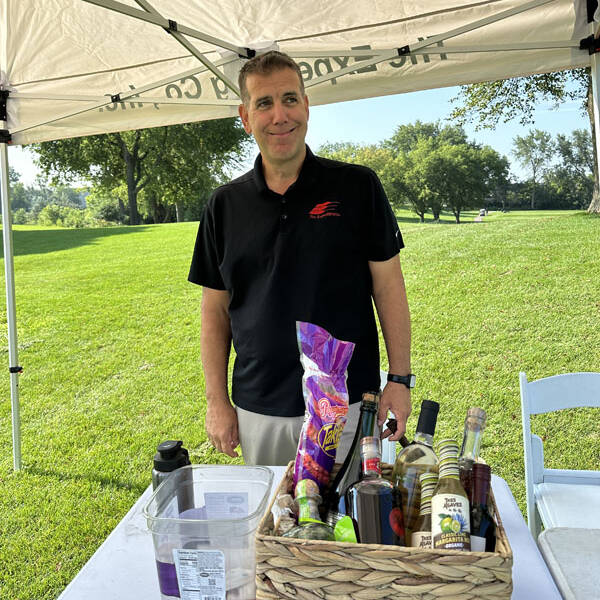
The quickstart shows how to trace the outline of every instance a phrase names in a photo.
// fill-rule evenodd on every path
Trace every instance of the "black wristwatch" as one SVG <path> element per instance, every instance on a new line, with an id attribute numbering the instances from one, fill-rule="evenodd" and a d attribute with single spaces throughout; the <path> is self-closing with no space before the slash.
<path id="1" fill-rule="evenodd" d="M 403 376 L 398 375 L 390 373 L 387 376 L 387 381 L 405 385 L 407 388 L 411 389 L 415 387 L 416 377 L 414 374 L 410 374 Z"/>

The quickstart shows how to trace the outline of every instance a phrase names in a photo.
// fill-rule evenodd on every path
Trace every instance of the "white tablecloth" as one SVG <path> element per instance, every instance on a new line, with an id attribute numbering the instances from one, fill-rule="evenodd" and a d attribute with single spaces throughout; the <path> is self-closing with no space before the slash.
<path id="1" fill-rule="evenodd" d="M 63 592 L 57 600 L 160 600 L 153 545 L 142 511 L 152 492 L 150 486 Z M 492 475 L 492 486 L 497 505 L 514 555 L 512 600 L 530 600 L 537 597 L 546 600 L 562 600 L 560 595 L 505 480 Z M 274 493 L 285 471 L 285 467 L 271 467 L 275 474 L 273 488 Z"/>

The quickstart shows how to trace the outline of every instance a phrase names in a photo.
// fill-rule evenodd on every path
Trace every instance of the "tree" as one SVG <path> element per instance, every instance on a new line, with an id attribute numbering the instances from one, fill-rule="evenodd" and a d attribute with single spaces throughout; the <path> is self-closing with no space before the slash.
<path id="1" fill-rule="evenodd" d="M 422 152 L 417 146 L 412 152 L 398 154 L 393 160 L 389 161 L 384 170 L 382 176 L 391 190 L 391 195 L 395 200 L 397 204 L 409 204 L 419 217 L 420 222 L 424 222 L 426 212 L 435 201 L 433 194 L 427 185 L 426 164 L 421 158 L 421 153 L 428 154 L 426 147 Z M 418 143 L 423 146 L 431 145 L 431 140 L 423 140 Z"/>
<path id="2" fill-rule="evenodd" d="M 47 142 L 32 146 L 38 156 L 38 162 L 44 172 L 57 182 L 84 179 L 109 194 L 120 188 L 126 191 L 126 198 L 130 225 L 139 224 L 138 195 L 148 186 L 153 187 L 151 194 L 161 202 L 164 189 L 166 195 L 177 196 L 175 185 L 185 186 L 188 193 L 194 186 L 188 181 L 197 181 L 198 174 L 214 168 L 220 176 L 223 170 L 223 156 L 227 156 L 229 160 L 244 153 L 248 138 L 237 119 L 223 119 L 190 124 L 115 133 Z"/>
<path id="3" fill-rule="evenodd" d="M 402 125 L 398 126 L 390 138 L 384 141 L 382 145 L 396 153 L 407 153 L 416 148 L 419 140 L 424 139 L 432 140 L 436 147 L 444 143 L 454 145 L 467 143 L 467 137 L 462 127 L 449 125 L 442 126 L 439 121 L 434 123 L 424 123 L 418 120 L 415 123 Z"/>
<path id="4" fill-rule="evenodd" d="M 453 101 L 462 104 L 454 109 L 451 115 L 460 125 L 468 121 L 475 121 L 477 129 L 482 127 L 492 129 L 501 121 L 505 122 L 518 118 L 523 125 L 532 123 L 534 110 L 540 102 L 549 101 L 556 106 L 568 100 L 581 101 L 582 109 L 587 110 L 592 138 L 592 146 L 594 178 L 594 188 L 587 211 L 591 213 L 600 213 L 600 183 L 595 140 L 596 133 L 594 128 L 592 83 L 589 70 L 577 69 L 483 83 L 462 86 L 459 94 Z"/>
<path id="5" fill-rule="evenodd" d="M 531 209 L 535 209 L 535 202 L 536 186 L 541 175 L 547 170 L 549 161 L 555 153 L 555 149 L 552 143 L 552 137 L 549 133 L 536 129 L 529 132 L 527 136 L 516 136 L 513 141 L 514 147 L 513 153 L 522 166 L 530 170 L 532 179 L 531 204 Z"/>
<path id="6" fill-rule="evenodd" d="M 321 156 L 334 160 L 366 166 L 370 168 L 377 174 L 381 181 L 387 196 L 391 204 L 397 206 L 402 203 L 397 195 L 397 191 L 386 177 L 388 163 L 394 160 L 392 151 L 380 144 L 367 145 L 363 145 L 346 142 L 328 143 L 324 144 L 318 149 L 317 153 Z"/>

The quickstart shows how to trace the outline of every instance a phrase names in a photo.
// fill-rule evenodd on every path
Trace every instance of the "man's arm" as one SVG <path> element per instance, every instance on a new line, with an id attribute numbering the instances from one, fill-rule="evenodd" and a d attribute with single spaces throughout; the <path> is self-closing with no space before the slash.
<path id="1" fill-rule="evenodd" d="M 386 346 L 390 372 L 400 375 L 407 375 L 410 371 L 410 315 L 403 276 L 398 255 L 386 261 L 376 262 L 370 261 L 369 265 L 373 284 L 373 295 Z M 404 385 L 390 382 L 384 388 L 379 410 L 379 425 L 383 424 L 387 417 L 387 411 L 391 410 L 397 419 L 398 429 L 389 439 L 393 441 L 398 440 L 405 432 L 407 420 L 411 412 L 410 390 Z M 382 435 L 386 437 L 391 433 L 386 429 Z"/>
<path id="2" fill-rule="evenodd" d="M 229 399 L 227 381 L 228 363 L 231 346 L 231 328 L 228 310 L 229 294 L 226 290 L 219 290 L 203 287 L 201 314 L 202 323 L 201 332 L 201 354 L 204 373 L 207 405 L 206 412 L 205 427 L 209 440 L 218 451 L 233 457 L 238 456 L 235 450 L 239 443 L 237 414 Z"/>

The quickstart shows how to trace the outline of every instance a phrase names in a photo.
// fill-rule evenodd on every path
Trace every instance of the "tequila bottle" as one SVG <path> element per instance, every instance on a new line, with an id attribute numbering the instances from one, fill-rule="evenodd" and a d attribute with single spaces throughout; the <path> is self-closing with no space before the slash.
<path id="1" fill-rule="evenodd" d="M 303 479 L 297 482 L 295 490 L 295 498 L 298 505 L 298 525 L 285 532 L 282 537 L 335 541 L 333 528 L 320 520 L 319 507 L 321 500 L 317 483 L 309 479 Z"/>

